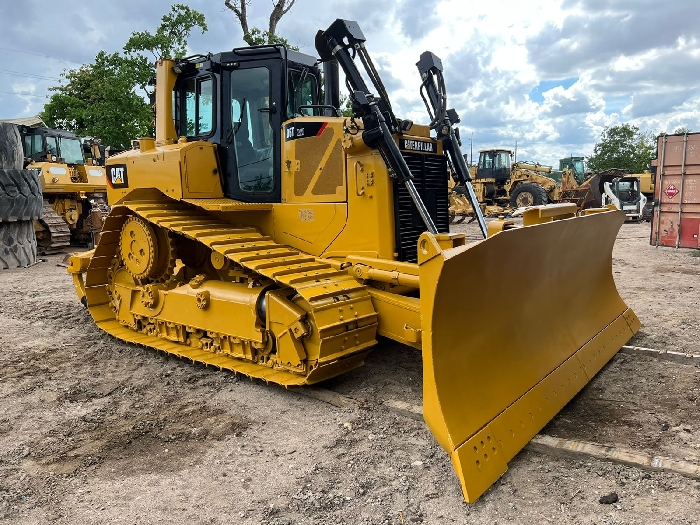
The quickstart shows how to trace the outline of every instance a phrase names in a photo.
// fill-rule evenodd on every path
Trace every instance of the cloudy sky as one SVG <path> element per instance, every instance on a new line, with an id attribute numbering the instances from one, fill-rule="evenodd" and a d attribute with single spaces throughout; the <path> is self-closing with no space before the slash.
<path id="1" fill-rule="evenodd" d="M 450 106 L 456 108 L 462 119 L 463 151 L 469 152 L 469 137 L 474 133 L 474 149 L 518 146 L 518 158 L 553 164 L 562 156 L 590 154 L 604 127 L 627 121 L 652 132 L 672 131 L 682 125 L 700 132 L 700 0 L 672 0 L 666 3 L 649 0 L 494 0 L 471 2 L 463 0 L 325 0 L 299 0 L 278 26 L 278 33 L 313 56 L 315 31 L 326 28 L 337 17 L 358 21 L 366 36 L 368 48 L 381 73 L 398 116 L 427 124 L 427 117 L 418 93 L 420 81 L 415 64 L 422 51 L 431 50 L 443 59 Z M 4 25 L 0 37 L 0 118 L 26 117 L 41 112 L 49 87 L 57 84 L 61 71 L 91 61 L 99 50 L 119 51 L 133 31 L 154 30 L 173 2 L 166 0 L 135 1 L 33 0 L 0 0 L 0 18 Z M 224 7 L 224 0 L 191 0 L 188 4 L 206 15 L 210 31 L 190 37 L 192 53 L 216 52 L 242 45 L 242 33 L 234 15 Z M 250 26 L 266 27 L 273 0 L 251 0 Z"/>

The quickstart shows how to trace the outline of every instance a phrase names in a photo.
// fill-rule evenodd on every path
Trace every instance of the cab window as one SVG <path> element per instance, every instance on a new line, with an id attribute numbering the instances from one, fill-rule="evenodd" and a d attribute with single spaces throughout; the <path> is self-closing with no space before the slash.
<path id="1" fill-rule="evenodd" d="M 47 135 L 46 140 L 46 150 L 49 154 L 58 156 L 58 152 L 57 141 L 55 137 L 48 137 Z"/>
<path id="2" fill-rule="evenodd" d="M 313 116 L 313 108 L 308 108 L 300 109 L 301 106 L 314 105 L 318 104 L 317 97 L 318 89 L 316 77 L 310 73 L 306 67 L 301 70 L 291 69 L 289 73 L 288 101 L 287 114 L 289 118 L 300 116 Z"/>
<path id="3" fill-rule="evenodd" d="M 182 113 L 181 118 L 176 120 L 180 125 L 184 124 L 184 130 L 178 129 L 178 134 L 190 137 L 198 137 L 207 136 L 211 134 L 214 128 L 214 93 L 213 81 L 211 77 L 203 77 L 201 78 L 191 78 L 185 81 L 182 90 L 182 97 L 184 102 L 179 109 Z M 178 105 L 176 101 L 175 109 L 177 110 Z"/>
<path id="4" fill-rule="evenodd" d="M 79 139 L 59 137 L 58 144 L 59 142 L 60 157 L 64 159 L 64 162 L 68 164 L 83 165 L 84 161 L 82 145 Z"/>
<path id="5" fill-rule="evenodd" d="M 510 154 L 507 152 L 497 152 L 495 154 L 494 165 L 495 169 L 510 169 Z"/>
<path id="6" fill-rule="evenodd" d="M 44 151 L 42 138 L 41 135 L 34 134 L 32 135 L 26 135 L 24 138 L 24 145 L 25 157 L 30 157 L 38 153 L 42 153 Z"/>

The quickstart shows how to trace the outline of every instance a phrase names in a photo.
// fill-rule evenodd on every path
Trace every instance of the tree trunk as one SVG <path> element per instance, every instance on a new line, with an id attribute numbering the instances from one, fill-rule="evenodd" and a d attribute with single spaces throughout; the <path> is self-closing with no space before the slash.
<path id="1" fill-rule="evenodd" d="M 276 34 L 276 29 L 277 25 L 283 16 L 291 9 L 294 4 L 296 0 L 278 0 L 275 4 L 270 16 L 269 23 L 269 31 L 268 38 Z"/>
<path id="2" fill-rule="evenodd" d="M 243 33 L 243 40 L 250 45 L 249 38 L 249 30 L 247 16 L 247 7 L 249 0 L 225 0 L 225 6 L 229 9 L 234 12 L 240 23 Z"/>

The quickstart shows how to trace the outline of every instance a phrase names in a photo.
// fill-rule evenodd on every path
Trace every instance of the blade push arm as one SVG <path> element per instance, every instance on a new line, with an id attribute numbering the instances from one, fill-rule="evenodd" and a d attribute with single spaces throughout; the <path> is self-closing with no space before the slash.
<path id="1" fill-rule="evenodd" d="M 404 183 L 428 231 L 434 234 L 439 233 L 413 182 L 413 177 L 392 135 L 398 131 L 399 124 L 392 110 L 383 84 L 364 46 L 365 38 L 357 22 L 338 19 L 324 32 L 319 32 L 316 38 L 316 47 L 320 57 L 324 61 L 336 59 L 344 71 L 350 92 L 356 106 L 361 110 L 364 126 L 363 139 L 366 144 L 379 150 L 392 176 Z M 359 57 L 371 82 L 379 95 L 378 99 L 371 93 L 354 61 L 355 55 Z"/>
<path id="2" fill-rule="evenodd" d="M 427 51 L 421 54 L 417 67 L 422 78 L 421 94 L 431 119 L 430 128 L 436 131 L 438 140 L 442 141 L 444 150 L 447 152 L 459 182 L 465 185 L 467 192 L 467 196 L 477 219 L 483 236 L 487 238 L 487 230 L 486 223 L 471 183 L 471 178 L 460 148 L 461 142 L 454 126 L 460 122 L 459 116 L 454 109 L 447 109 L 447 97 L 443 74 L 443 68 L 441 60 L 431 52 Z"/>

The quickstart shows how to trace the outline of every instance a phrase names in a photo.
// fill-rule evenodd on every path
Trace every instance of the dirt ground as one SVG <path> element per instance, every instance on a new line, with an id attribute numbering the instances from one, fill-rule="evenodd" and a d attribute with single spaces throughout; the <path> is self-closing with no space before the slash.
<path id="1" fill-rule="evenodd" d="M 119 341 L 99 331 L 78 301 L 58 255 L 32 268 L 0 272 L 0 520 L 6 523 L 124 523 L 350 524 L 473 523 L 687 524 L 700 522 L 700 482 L 674 474 L 650 472 L 595 460 L 574 461 L 523 451 L 509 465 L 509 470 L 475 505 L 465 504 L 449 461 L 423 423 L 396 413 L 384 404 L 394 399 L 421 405 L 422 366 L 420 352 L 383 340 L 362 367 L 322 385 L 357 401 L 357 406 L 341 408 L 294 392 L 198 366 Z M 700 463 L 700 367 L 619 353 L 542 432 L 552 435 L 613 445 Z M 614 253 L 614 275 L 622 296 L 637 313 L 644 325 L 631 344 L 660 349 L 699 352 L 700 258 L 697 251 L 650 247 L 648 223 L 623 226 Z M 598 503 L 600 496 L 616 491 L 620 500 L 611 506 Z M 475 225 L 459 227 L 473 234 Z"/>

